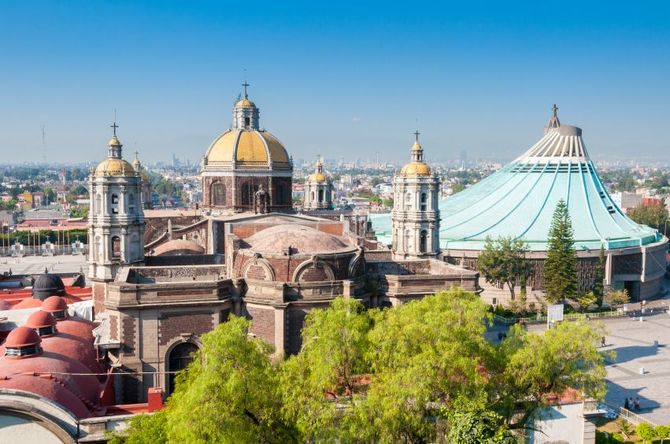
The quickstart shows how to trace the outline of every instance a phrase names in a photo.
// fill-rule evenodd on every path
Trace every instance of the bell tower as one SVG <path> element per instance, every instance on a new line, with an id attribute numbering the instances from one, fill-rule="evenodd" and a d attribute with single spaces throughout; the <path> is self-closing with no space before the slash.
<path id="1" fill-rule="evenodd" d="M 440 215 L 438 205 L 440 182 L 439 178 L 424 161 L 423 149 L 419 142 L 419 132 L 415 131 L 415 141 L 411 148 L 411 162 L 403 166 L 399 174 L 394 177 L 393 185 L 394 197 L 394 204 L 392 212 L 392 230 L 393 234 L 392 249 L 394 259 L 417 259 L 437 256 L 439 252 L 439 231 Z"/>
<path id="2" fill-rule="evenodd" d="M 144 259 L 143 251 L 144 219 L 142 204 L 142 184 L 140 173 L 129 163 L 122 158 L 122 145 L 116 134 L 117 126 L 115 121 L 111 126 L 114 134 L 108 143 L 108 156 L 90 173 L 89 180 L 90 203 L 88 232 L 89 242 L 89 277 L 93 284 L 93 296 L 96 313 L 103 311 L 106 294 L 106 283 L 114 280 L 119 269 L 122 265 L 141 263 Z"/>

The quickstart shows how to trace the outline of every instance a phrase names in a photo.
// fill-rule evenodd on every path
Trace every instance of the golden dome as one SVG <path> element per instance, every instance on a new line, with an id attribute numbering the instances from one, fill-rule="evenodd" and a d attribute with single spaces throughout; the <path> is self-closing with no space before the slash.
<path id="1" fill-rule="evenodd" d="M 240 100 L 235 103 L 235 107 L 256 107 L 255 103 L 247 98 L 246 97 Z"/>
<path id="2" fill-rule="evenodd" d="M 98 165 L 95 170 L 94 175 L 98 177 L 105 176 L 131 176 L 135 174 L 135 171 L 131 164 L 126 161 L 122 159 L 112 158 L 107 158 Z"/>
<path id="3" fill-rule="evenodd" d="M 422 146 L 417 142 L 419 141 L 415 141 L 411 148 L 411 151 L 420 151 L 422 150 Z"/>
<path id="4" fill-rule="evenodd" d="M 406 177 L 423 177 L 431 175 L 431 168 L 426 164 L 422 162 L 414 161 L 403 166 L 401 170 L 400 175 Z"/>
<path id="5" fill-rule="evenodd" d="M 109 141 L 107 145 L 110 146 L 122 146 L 122 145 L 115 134 Z"/>
<path id="6" fill-rule="evenodd" d="M 215 166 L 232 166 L 233 160 L 237 168 L 253 168 L 268 169 L 272 168 L 288 169 L 290 165 L 289 156 L 282 144 L 272 135 L 266 131 L 234 129 L 227 131 L 217 138 L 210 146 L 205 157 L 206 165 Z"/>
<path id="7" fill-rule="evenodd" d="M 308 177 L 308 182 L 315 182 L 322 183 L 326 182 L 327 179 L 325 174 L 320 172 L 316 172 L 318 173 L 314 173 L 309 176 Z"/>

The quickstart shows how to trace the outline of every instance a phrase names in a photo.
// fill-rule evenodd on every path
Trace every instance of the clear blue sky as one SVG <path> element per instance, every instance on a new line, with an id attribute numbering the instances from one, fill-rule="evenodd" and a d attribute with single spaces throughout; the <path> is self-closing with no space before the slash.
<path id="1" fill-rule="evenodd" d="M 665 133 L 670 117 L 670 1 L 421 2 L 269 1 L 15 1 L 3 0 L 0 5 L 0 161 L 42 160 L 41 125 L 46 125 L 47 161 L 97 160 L 104 157 L 115 107 L 127 159 L 136 148 L 144 160 L 167 160 L 174 151 L 178 157 L 199 160 L 213 138 L 230 126 L 232 104 L 240 91 L 246 68 L 251 97 L 261 109 L 261 124 L 278 137 L 296 159 L 322 154 L 330 158 L 373 158 L 378 151 L 384 159 L 400 161 L 407 157 L 417 119 L 428 158 L 455 158 L 465 148 L 471 157 L 515 157 L 540 136 L 553 102 L 559 104 L 561 122 L 580 125 L 593 156 L 670 157 L 670 143 Z"/>

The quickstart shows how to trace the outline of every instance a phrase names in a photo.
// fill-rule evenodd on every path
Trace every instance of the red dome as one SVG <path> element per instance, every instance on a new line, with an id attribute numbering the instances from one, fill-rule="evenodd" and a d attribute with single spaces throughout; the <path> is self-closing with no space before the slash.
<path id="1" fill-rule="evenodd" d="M 70 412 L 76 417 L 81 419 L 91 416 L 90 411 L 82 400 L 60 383 L 56 378 L 31 375 L 13 375 L 8 379 L 0 380 L 0 389 L 6 389 L 21 390 L 35 394 L 41 397 L 52 401 L 58 404 Z"/>
<path id="2" fill-rule="evenodd" d="M 87 342 L 68 334 L 65 334 L 59 331 L 56 335 L 43 338 L 41 345 L 44 352 L 50 352 L 70 359 L 75 362 L 80 363 L 88 369 L 88 372 L 97 373 L 101 372 L 100 366 L 97 359 L 97 355 L 91 340 Z"/>
<path id="3" fill-rule="evenodd" d="M 41 341 L 41 339 L 35 330 L 29 327 L 24 326 L 18 327 L 12 330 L 7 337 L 4 346 L 11 348 L 22 347 L 39 344 Z"/>
<path id="4" fill-rule="evenodd" d="M 82 364 L 60 354 L 46 351 L 39 355 L 17 360 L 4 357 L 0 358 L 0 387 L 12 388 L 12 382 L 18 374 L 31 375 L 38 373 L 39 378 L 53 377 L 63 386 L 83 402 L 90 410 L 99 406 L 99 399 L 102 386 L 95 376 L 90 375 L 91 371 Z M 54 341 L 54 346 L 58 346 L 58 338 L 53 337 L 49 340 Z"/>
<path id="5" fill-rule="evenodd" d="M 57 327 L 60 334 L 66 334 L 74 336 L 86 342 L 92 344 L 93 340 L 93 334 L 92 332 L 95 326 L 92 322 L 78 317 L 70 317 L 59 321 L 58 320 Z"/>
<path id="6" fill-rule="evenodd" d="M 67 310 L 68 309 L 66 301 L 62 297 L 58 296 L 50 296 L 44 300 L 41 304 L 42 310 L 49 313 L 54 312 Z"/>
<path id="7" fill-rule="evenodd" d="M 29 297 L 24 299 L 12 307 L 13 310 L 19 309 L 32 308 L 37 308 L 41 307 L 42 303 L 39 299 L 35 299 Z"/>
<path id="8" fill-rule="evenodd" d="M 56 326 L 56 321 L 53 316 L 49 313 L 44 311 L 36 311 L 30 315 L 24 325 L 31 328 L 36 329 L 45 327 Z"/>

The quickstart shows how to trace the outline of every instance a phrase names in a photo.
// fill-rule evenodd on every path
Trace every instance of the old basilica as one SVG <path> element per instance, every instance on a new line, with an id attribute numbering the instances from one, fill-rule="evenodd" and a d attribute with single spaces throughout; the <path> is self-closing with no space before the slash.
<path id="1" fill-rule="evenodd" d="M 97 343 L 109 364 L 118 370 L 114 385 L 117 402 L 142 402 L 149 387 L 163 387 L 168 393 L 173 389 L 170 374 L 188 364 L 190 355 L 199 345 L 199 337 L 227 320 L 232 313 L 252 320 L 251 332 L 273 345 L 278 355 L 298 352 L 303 319 L 312 308 L 326 307 L 337 295 L 357 299 L 369 307 L 394 305 L 452 286 L 478 291 L 478 274 L 443 262 L 438 247 L 439 217 L 437 210 L 439 180 L 423 160 L 423 149 L 417 139 L 411 149 L 411 161 L 395 177 L 396 206 L 393 212 L 395 240 L 392 250 L 379 246 L 370 232 L 364 216 L 331 209 L 332 186 L 320 160 L 306 184 L 305 213 L 296 214 L 291 207 L 292 159 L 276 137 L 261 128 L 259 108 L 248 96 L 246 83 L 243 97 L 234 104 L 232 127 L 214 140 L 203 156 L 201 172 L 204 209 L 194 212 L 143 210 L 140 172 L 122 158 L 122 146 L 115 133 L 108 145 L 108 155 L 90 176 L 91 195 L 90 238 L 94 240 L 89 272 L 93 288 L 94 314 L 99 323 Z"/>

